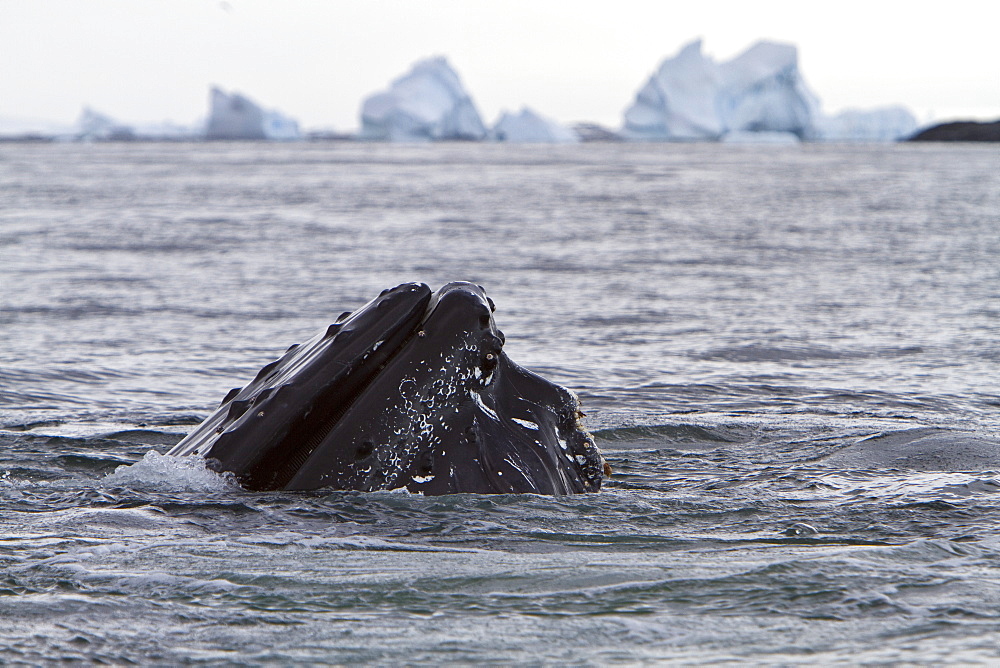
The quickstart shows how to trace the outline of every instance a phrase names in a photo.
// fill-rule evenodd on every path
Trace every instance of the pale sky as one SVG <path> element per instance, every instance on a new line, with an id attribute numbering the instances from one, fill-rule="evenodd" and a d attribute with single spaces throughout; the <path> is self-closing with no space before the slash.
<path id="1" fill-rule="evenodd" d="M 1000 119 L 1000 0 L 957 0 L 926 2 L 875 0 L 824 2 L 769 0 L 611 1 L 577 0 L 0 0 L 0 118 L 33 118 L 72 123 L 85 104 L 126 124 L 169 120 L 190 125 L 207 114 L 209 85 L 242 92 L 262 105 L 295 117 L 306 128 L 355 129 L 362 100 L 405 72 L 417 60 L 434 55 L 447 55 L 489 125 L 503 111 L 527 106 L 563 122 L 594 121 L 617 129 L 623 111 L 658 64 L 694 38 L 704 38 L 704 52 L 718 60 L 727 60 L 763 38 L 797 45 L 801 72 L 827 112 L 899 104 L 908 107 L 921 123 L 958 118 Z"/>

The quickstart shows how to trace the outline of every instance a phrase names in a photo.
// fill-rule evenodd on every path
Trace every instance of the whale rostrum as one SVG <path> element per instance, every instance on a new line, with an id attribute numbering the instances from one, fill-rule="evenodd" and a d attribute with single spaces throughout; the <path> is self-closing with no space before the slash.
<path id="1" fill-rule="evenodd" d="M 582 426 L 578 401 L 572 392 L 516 365 L 503 351 L 504 337 L 493 321 L 494 306 L 481 287 L 465 282 L 449 283 L 433 294 L 427 284 L 407 283 L 385 291 L 354 313 L 348 313 L 304 344 L 292 346 L 281 358 L 263 367 L 251 383 L 226 395 L 218 409 L 172 449 L 171 455 L 202 455 L 213 469 L 232 473 L 249 490 L 297 490 L 328 489 L 370 491 L 402 488 L 429 495 L 456 493 L 534 493 L 555 495 L 598 491 L 609 469 L 589 433 Z"/>

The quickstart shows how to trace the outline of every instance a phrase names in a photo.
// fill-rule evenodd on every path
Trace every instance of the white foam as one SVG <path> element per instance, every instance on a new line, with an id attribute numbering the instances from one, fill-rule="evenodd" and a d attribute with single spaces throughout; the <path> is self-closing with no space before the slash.
<path id="1" fill-rule="evenodd" d="M 151 450 L 136 464 L 119 466 L 102 480 L 103 484 L 136 488 L 152 488 L 157 490 L 219 492 L 232 491 L 239 488 L 231 474 L 219 474 L 208 469 L 203 458 L 195 456 L 177 456 L 163 455 Z"/>

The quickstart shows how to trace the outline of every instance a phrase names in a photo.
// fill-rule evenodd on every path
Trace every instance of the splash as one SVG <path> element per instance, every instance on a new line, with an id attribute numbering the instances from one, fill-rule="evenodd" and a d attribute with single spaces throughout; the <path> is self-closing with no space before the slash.
<path id="1" fill-rule="evenodd" d="M 204 458 L 193 456 L 178 456 L 162 455 L 155 451 L 149 451 L 135 464 L 119 466 L 114 472 L 107 475 L 102 482 L 106 485 L 165 491 L 182 491 L 225 492 L 240 489 L 230 473 L 220 474 L 207 469 Z"/>

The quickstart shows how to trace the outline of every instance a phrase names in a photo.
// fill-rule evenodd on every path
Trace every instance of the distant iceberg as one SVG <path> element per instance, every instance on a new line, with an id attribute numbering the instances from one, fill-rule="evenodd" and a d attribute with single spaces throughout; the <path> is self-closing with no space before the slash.
<path id="1" fill-rule="evenodd" d="M 682 49 L 677 56 L 664 60 L 658 69 L 638 92 L 634 104 L 625 112 L 623 132 L 627 138 L 651 140 L 707 140 L 720 138 L 724 131 L 714 103 L 719 89 L 718 67 L 701 53 L 701 40 L 697 40 Z"/>
<path id="2" fill-rule="evenodd" d="M 728 133 L 757 132 L 792 133 L 802 139 L 812 134 L 812 118 L 818 107 L 817 98 L 807 87 L 798 70 L 797 51 L 794 46 L 767 42 L 759 42 L 733 60 L 719 64 L 702 54 L 702 40 L 696 40 L 683 48 L 675 57 L 666 59 L 637 94 L 635 103 L 625 112 L 623 134 L 628 138 L 638 140 L 719 140 Z"/>
<path id="3" fill-rule="evenodd" d="M 276 111 L 270 110 L 265 110 L 263 122 L 264 133 L 267 139 L 274 140 L 297 140 L 301 138 L 300 128 L 297 121 Z"/>
<path id="4" fill-rule="evenodd" d="M 816 135 L 819 140 L 835 142 L 887 142 L 898 141 L 909 137 L 917 130 L 918 124 L 912 113 L 904 107 L 893 106 L 868 110 L 846 110 L 834 116 L 820 116 L 816 122 Z"/>
<path id="5" fill-rule="evenodd" d="M 802 139 L 810 138 L 813 133 L 813 120 L 819 109 L 819 100 L 805 83 L 799 71 L 796 46 L 767 42 L 758 42 L 736 58 L 719 65 L 720 89 L 716 99 L 721 122 L 728 132 L 761 132 L 790 133 Z"/>
<path id="6" fill-rule="evenodd" d="M 120 123 L 108 116 L 88 107 L 84 107 L 77 121 L 77 130 L 75 134 L 76 139 L 86 141 L 125 141 L 135 139 L 136 135 L 133 127 Z"/>
<path id="7" fill-rule="evenodd" d="M 130 141 L 134 140 L 163 141 L 197 140 L 201 138 L 201 130 L 190 126 L 181 125 L 167 121 L 155 123 L 124 124 L 104 114 L 89 108 L 84 108 L 77 122 L 77 130 L 74 136 L 78 141 Z"/>
<path id="8" fill-rule="evenodd" d="M 217 87 L 212 87 L 210 95 L 210 115 L 206 125 L 205 139 L 284 140 L 295 140 L 301 137 L 297 121 L 275 111 L 265 110 L 248 98 L 238 93 L 227 94 Z"/>
<path id="9" fill-rule="evenodd" d="M 732 60 L 718 64 L 702 54 L 701 39 L 683 47 L 676 56 L 666 59 L 637 94 L 634 102 L 625 112 L 622 133 L 626 139 L 644 141 L 724 141 L 736 143 L 789 143 L 795 140 L 870 142 L 896 141 L 911 135 L 917 128 L 916 120 L 908 110 L 899 106 L 868 110 L 849 110 L 833 116 L 822 114 L 818 97 L 807 86 L 799 70 L 796 46 L 760 41 Z"/>
<path id="10" fill-rule="evenodd" d="M 503 141 L 517 143 L 573 143 L 581 140 L 575 131 L 562 125 L 556 121 L 543 116 L 524 106 L 518 114 L 504 112 L 493 128 L 491 135 L 498 141 Z"/>
<path id="11" fill-rule="evenodd" d="M 409 72 L 391 83 L 390 90 L 374 94 L 364 100 L 361 109 L 361 139 L 389 141 L 472 140 L 480 140 L 486 137 L 486 129 L 471 98 L 463 87 L 458 75 L 443 56 L 418 61 Z"/>

